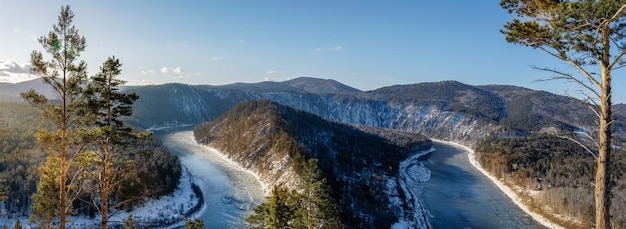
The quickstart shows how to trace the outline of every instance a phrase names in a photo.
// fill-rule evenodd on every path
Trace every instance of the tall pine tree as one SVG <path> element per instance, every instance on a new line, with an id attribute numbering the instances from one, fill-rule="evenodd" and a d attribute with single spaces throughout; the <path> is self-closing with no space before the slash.
<path id="1" fill-rule="evenodd" d="M 590 139 L 595 141 L 596 150 L 588 149 L 596 159 L 596 169 L 594 189 L 597 228 L 610 228 L 610 207 L 611 201 L 610 184 L 612 144 L 612 126 L 614 122 L 612 115 L 612 71 L 626 66 L 622 56 L 626 55 L 626 0 L 594 0 L 574 1 L 552 0 L 501 0 L 500 5 L 506 10 L 517 17 L 505 24 L 503 32 L 506 36 L 506 41 L 512 43 L 526 46 L 541 50 L 549 55 L 566 63 L 578 71 L 578 74 L 551 68 L 539 68 L 557 75 L 552 79 L 558 79 L 574 82 L 586 90 L 587 102 L 598 117 L 597 137 Z"/>
<path id="2" fill-rule="evenodd" d="M 253 210 L 256 212 L 244 220 L 249 224 L 249 228 L 260 229 L 283 229 L 290 228 L 289 224 L 293 221 L 294 211 L 296 207 L 294 199 L 296 195 L 295 193 L 291 193 L 285 189 L 274 186 L 270 196 L 266 197 L 266 202 L 258 206 Z"/>
<path id="3" fill-rule="evenodd" d="M 326 228 L 344 228 L 338 216 L 337 210 L 329 193 L 329 189 L 326 182 L 317 166 L 318 160 L 313 158 L 305 162 L 302 162 L 299 176 L 302 181 L 301 185 L 297 187 L 298 191 L 288 191 L 284 188 L 274 187 L 270 196 L 268 196 L 266 202 L 260 205 L 255 208 L 255 213 L 249 216 L 246 220 L 250 228 L 270 228 L 274 229 L 287 228 L 305 228 L 309 229 Z"/>
<path id="4" fill-rule="evenodd" d="M 69 6 L 64 6 L 61 10 L 57 24 L 53 25 L 53 30 L 46 36 L 42 36 L 38 40 L 44 49 L 52 58 L 46 62 L 41 52 L 35 50 L 31 54 L 31 73 L 40 76 L 43 82 L 53 88 L 54 97 L 50 100 L 32 89 L 27 92 L 21 94 L 26 101 L 41 110 L 43 117 L 52 123 L 53 129 L 42 129 L 36 134 L 37 141 L 42 144 L 48 153 L 48 157 L 40 169 L 42 173 L 37 192 L 34 196 L 33 218 L 46 220 L 48 224 L 42 226 L 47 227 L 54 217 L 59 216 L 59 228 L 64 229 L 66 222 L 66 215 L 71 212 L 72 202 L 77 198 L 81 188 L 79 181 L 82 177 L 80 173 L 80 168 L 74 162 L 84 151 L 87 144 L 81 139 L 85 129 L 80 124 L 83 117 L 77 114 L 85 107 L 85 99 L 83 95 L 83 87 L 87 79 L 87 66 L 85 62 L 78 59 L 80 55 L 86 48 L 86 39 L 78 34 L 78 30 L 72 25 L 74 15 Z"/>
<path id="5" fill-rule="evenodd" d="M 114 186 L 122 182 L 124 180 L 112 180 L 113 177 L 128 177 L 128 174 L 117 174 L 113 171 L 115 167 L 131 167 L 131 165 L 113 165 L 113 153 L 116 152 L 115 147 L 122 147 L 128 144 L 128 140 L 135 138 L 141 138 L 149 136 L 150 132 L 133 133 L 131 128 L 125 125 L 121 118 L 132 115 L 132 105 L 139 97 L 134 93 L 123 93 L 119 91 L 119 87 L 125 84 L 125 81 L 115 78 L 121 74 L 121 64 L 119 60 L 113 56 L 107 59 L 101 67 L 99 73 L 92 77 L 85 94 L 88 99 L 88 107 L 86 115 L 91 117 L 89 124 L 95 125 L 95 130 L 91 133 L 96 135 L 93 139 L 97 146 L 95 150 L 99 153 L 100 170 L 98 170 L 97 177 L 99 181 L 98 191 L 100 192 L 100 205 L 94 204 L 100 212 L 101 216 L 101 228 L 106 229 L 109 215 L 110 192 Z M 127 170 L 121 168 L 118 173 L 127 173 Z"/>
<path id="6" fill-rule="evenodd" d="M 298 194 L 298 207 L 295 212 L 294 226 L 298 228 L 305 228 L 309 229 L 320 228 L 341 228 L 341 224 L 337 212 L 336 207 L 329 192 L 329 188 L 326 183 L 326 179 L 322 177 L 321 171 L 317 167 L 318 159 L 312 158 L 305 162 L 299 175 L 302 181 L 301 190 Z"/>

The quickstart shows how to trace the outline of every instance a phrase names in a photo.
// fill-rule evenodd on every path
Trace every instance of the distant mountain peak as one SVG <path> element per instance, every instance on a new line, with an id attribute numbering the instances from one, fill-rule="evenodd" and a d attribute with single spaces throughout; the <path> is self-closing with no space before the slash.
<path id="1" fill-rule="evenodd" d="M 293 87 L 302 89 L 310 93 L 321 94 L 348 93 L 360 92 L 360 90 L 346 85 L 334 80 L 330 79 L 324 79 L 309 77 L 300 77 L 293 79 L 281 82 L 292 87 Z"/>

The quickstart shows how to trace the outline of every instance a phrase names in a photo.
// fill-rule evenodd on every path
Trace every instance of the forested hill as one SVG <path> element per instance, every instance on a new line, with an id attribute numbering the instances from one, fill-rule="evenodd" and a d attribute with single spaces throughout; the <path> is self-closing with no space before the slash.
<path id="1" fill-rule="evenodd" d="M 194 130 L 195 137 L 202 144 L 206 144 L 216 148 L 241 165 L 259 175 L 266 184 L 295 188 L 300 182 L 300 169 L 304 162 L 311 158 L 317 158 L 319 167 L 331 188 L 331 196 L 335 198 L 342 220 L 353 228 L 388 228 L 397 220 L 389 206 L 388 195 L 385 188 L 389 179 L 397 176 L 399 163 L 414 153 L 432 148 L 432 143 L 425 137 L 417 134 L 370 127 L 357 127 L 325 120 L 315 115 L 267 100 L 255 100 L 240 104 L 213 121 L 197 125 Z"/>
<path id="2" fill-rule="evenodd" d="M 51 126 L 42 120 L 40 111 L 25 102 L 6 102 L 0 101 L 0 179 L 5 187 L 4 191 L 7 198 L 3 205 L 7 212 L 4 216 L 13 218 L 32 214 L 31 207 L 33 201 L 31 197 L 36 190 L 40 174 L 37 167 L 44 161 L 47 154 L 35 139 L 35 134 L 39 129 Z M 127 172 L 119 177 L 112 178 L 114 182 L 121 182 L 117 187 L 111 189 L 111 198 L 126 200 L 151 192 L 151 196 L 156 197 L 173 192 L 178 185 L 182 170 L 180 160 L 174 155 L 154 136 L 146 139 L 134 140 L 129 146 L 116 148 L 116 153 L 121 156 L 112 159 L 115 166 L 111 169 Z M 77 214 L 85 216 L 93 215 L 94 208 L 80 201 L 76 201 L 74 206 L 81 206 L 76 210 Z M 130 201 L 119 210 L 130 209 L 146 199 L 142 198 L 135 201 Z M 100 197 L 94 193 L 85 192 L 81 198 L 89 202 Z M 132 178 L 123 181 L 121 177 L 129 174 L 133 174 Z M 136 162 L 133 166 L 121 167 L 130 161 Z"/>

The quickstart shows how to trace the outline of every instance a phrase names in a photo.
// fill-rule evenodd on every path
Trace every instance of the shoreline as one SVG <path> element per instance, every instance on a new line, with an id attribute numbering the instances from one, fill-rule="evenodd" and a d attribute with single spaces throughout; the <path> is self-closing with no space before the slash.
<path id="1" fill-rule="evenodd" d="M 419 183 L 429 181 L 431 173 L 422 163 L 418 161 L 420 158 L 436 151 L 435 147 L 431 145 L 431 148 L 423 151 L 419 151 L 399 163 L 398 186 L 399 184 L 398 191 L 402 191 L 405 196 L 404 203 L 413 208 L 411 212 L 400 212 L 398 221 L 390 226 L 394 229 L 405 228 L 431 228 L 427 211 L 424 207 L 421 198 L 420 191 L 416 192 L 412 189 L 408 188 L 409 184 L 413 186 L 419 186 Z M 411 171 L 410 168 L 413 168 L 414 165 L 421 169 Z M 388 196 L 389 200 L 393 199 L 392 196 Z"/>
<path id="2" fill-rule="evenodd" d="M 479 171 L 500 189 L 516 206 L 522 210 L 527 214 L 534 220 L 544 226 L 548 228 L 559 229 L 563 229 L 565 228 L 553 222 L 541 215 L 530 210 L 522 201 L 518 194 L 509 187 L 488 172 L 476 161 L 475 156 L 475 151 L 469 147 L 453 142 L 449 141 L 445 141 L 437 139 L 430 139 L 440 143 L 452 145 L 456 147 L 461 148 L 467 152 L 468 159 L 471 165 Z"/>
<path id="3" fill-rule="evenodd" d="M 192 133 L 188 136 L 191 138 L 192 142 L 207 149 L 212 153 L 216 154 L 219 158 L 223 160 L 228 164 L 248 173 L 254 177 L 260 185 L 262 189 L 265 196 L 268 196 L 271 191 L 267 186 L 269 185 L 265 184 L 257 174 L 245 168 L 238 163 L 227 157 L 227 156 L 217 149 L 211 146 L 198 143 L 194 137 L 193 135 L 193 131 L 188 131 Z"/>

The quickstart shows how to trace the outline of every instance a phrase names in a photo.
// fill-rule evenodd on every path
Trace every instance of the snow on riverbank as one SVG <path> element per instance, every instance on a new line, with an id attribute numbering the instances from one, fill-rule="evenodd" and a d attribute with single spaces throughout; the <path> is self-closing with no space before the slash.
<path id="1" fill-rule="evenodd" d="M 431 228 L 427 218 L 426 212 L 419 198 L 421 193 L 420 190 L 415 188 L 421 185 L 418 183 L 429 181 L 431 173 L 418 159 L 427 154 L 434 152 L 436 150 L 433 146 L 431 149 L 417 153 L 406 159 L 400 163 L 399 174 L 399 181 L 397 182 L 404 194 L 405 202 L 408 206 L 409 211 L 402 210 L 402 201 L 398 192 L 397 193 L 396 180 L 394 179 L 389 179 L 387 185 L 387 193 L 389 193 L 389 204 L 391 209 L 397 212 L 399 219 L 397 223 L 393 224 L 391 228 L 395 229 L 412 228 Z"/>
<path id="2" fill-rule="evenodd" d="M 260 176 L 253 172 L 245 168 L 238 163 L 229 158 L 229 157 L 217 149 L 208 145 L 200 144 L 198 143 L 192 133 L 190 136 L 191 139 L 194 143 L 204 147 L 211 153 L 218 157 L 227 163 L 227 164 L 236 168 L 239 170 L 247 172 L 255 178 L 261 186 L 262 189 L 266 196 L 270 194 L 271 190 L 267 187 L 269 186 L 261 180 Z"/>
<path id="3" fill-rule="evenodd" d="M 456 146 L 456 147 L 461 148 L 468 152 L 468 158 L 471 165 L 473 166 L 489 179 L 508 197 L 521 209 L 534 219 L 536 221 L 545 226 L 549 228 L 559 229 L 564 228 L 554 223 L 542 216 L 530 210 L 527 206 L 523 204 L 522 199 L 518 196 L 516 192 L 493 176 L 482 167 L 477 161 L 475 157 L 475 151 L 470 148 L 460 144 L 452 142 L 446 141 L 430 139 L 433 141 Z"/>
<path id="4" fill-rule="evenodd" d="M 133 215 L 133 220 L 137 221 L 137 225 L 145 225 L 151 228 L 175 228 L 184 226 L 184 218 L 188 217 L 192 218 L 197 217 L 203 212 L 206 207 L 203 201 L 200 201 L 201 196 L 197 196 L 192 188 L 192 184 L 196 183 L 185 167 L 183 167 L 179 185 L 172 194 L 155 199 L 146 199 L 146 202 L 136 207 L 131 211 L 120 211 L 111 217 L 109 221 L 109 226 L 122 225 L 129 213 Z M 100 215 L 97 214 L 94 218 L 79 217 L 69 216 L 67 226 L 69 228 L 100 228 Z M 18 219 L 0 219 L 0 226 L 7 225 L 10 229 Z M 26 228 L 37 228 L 36 224 L 28 225 L 28 217 L 18 218 Z M 203 187 L 200 183 L 199 187 Z"/>

